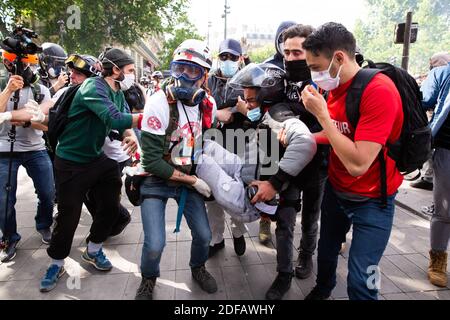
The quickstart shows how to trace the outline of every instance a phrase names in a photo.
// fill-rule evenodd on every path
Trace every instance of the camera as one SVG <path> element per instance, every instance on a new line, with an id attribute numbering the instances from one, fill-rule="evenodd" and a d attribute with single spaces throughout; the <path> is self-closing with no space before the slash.
<path id="1" fill-rule="evenodd" d="M 19 24 L 12 33 L 12 36 L 7 38 L 2 41 L 1 47 L 8 52 L 13 53 L 19 56 L 22 56 L 30 54 L 31 55 L 42 52 L 42 48 L 41 48 L 31 40 L 39 37 L 37 33 L 30 29 L 25 28 Z"/>

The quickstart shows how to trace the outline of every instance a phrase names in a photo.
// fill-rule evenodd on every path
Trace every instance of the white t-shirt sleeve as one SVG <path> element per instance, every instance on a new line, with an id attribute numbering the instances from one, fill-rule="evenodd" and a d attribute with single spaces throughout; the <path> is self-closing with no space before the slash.
<path id="1" fill-rule="evenodd" d="M 168 103 L 165 95 L 161 90 L 150 97 L 147 101 L 144 110 L 142 125 L 142 131 L 158 135 L 166 135 L 166 130 L 169 124 L 170 112 Z"/>

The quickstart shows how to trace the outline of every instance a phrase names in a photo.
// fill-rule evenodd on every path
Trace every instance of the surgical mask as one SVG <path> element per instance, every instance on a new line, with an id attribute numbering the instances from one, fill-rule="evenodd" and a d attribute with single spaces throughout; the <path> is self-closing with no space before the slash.
<path id="1" fill-rule="evenodd" d="M 122 91 L 126 91 L 128 90 L 134 85 L 135 81 L 135 75 L 133 74 L 124 74 L 123 79 L 119 81 L 120 80 L 116 80 L 114 81 L 118 82 Z"/>
<path id="2" fill-rule="evenodd" d="M 248 111 L 247 114 L 247 118 L 251 120 L 251 122 L 256 122 L 260 120 L 262 116 L 260 107 L 253 109 Z"/>
<path id="3" fill-rule="evenodd" d="M 327 70 L 318 72 L 312 71 L 311 72 L 312 81 L 317 84 L 320 88 L 326 91 L 330 91 L 335 89 L 339 86 L 340 80 L 340 73 L 342 69 L 342 65 L 340 67 L 337 74 L 335 78 L 331 77 L 330 72 L 331 67 L 334 60 L 334 56 Z"/>
<path id="4" fill-rule="evenodd" d="M 239 68 L 239 61 L 233 62 L 235 61 L 227 60 L 225 61 L 220 61 L 219 63 L 219 67 L 221 71 L 223 76 L 227 78 L 231 78 L 232 77 L 238 72 Z"/>
<path id="5" fill-rule="evenodd" d="M 286 77 L 289 81 L 297 82 L 310 80 L 311 78 L 311 72 L 308 66 L 307 65 L 306 60 L 296 60 L 294 61 L 285 61 Z"/>

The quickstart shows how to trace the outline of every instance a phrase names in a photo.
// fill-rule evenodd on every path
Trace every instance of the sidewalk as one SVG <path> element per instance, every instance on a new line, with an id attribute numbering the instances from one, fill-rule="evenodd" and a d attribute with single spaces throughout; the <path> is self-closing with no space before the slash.
<path id="1" fill-rule="evenodd" d="M 0 299 L 66 299 L 70 300 L 87 299 L 133 299 L 140 282 L 139 265 L 142 247 L 143 237 L 139 208 L 133 208 L 127 201 L 123 201 L 126 206 L 133 210 L 132 222 L 122 234 L 105 242 L 105 251 L 114 266 L 111 272 L 103 274 L 95 270 L 80 259 L 92 219 L 87 212 L 83 212 L 81 220 L 74 239 L 71 255 L 66 261 L 67 272 L 52 292 L 45 294 L 39 292 L 39 282 L 49 262 L 45 249 L 34 227 L 34 216 L 37 202 L 32 182 L 21 169 L 19 176 L 18 200 L 16 205 L 19 231 L 22 237 L 17 256 L 12 262 L 0 265 Z M 188 263 L 190 254 L 190 232 L 184 220 L 179 234 L 174 234 L 176 215 L 176 204 L 172 201 L 168 203 L 167 226 L 167 243 L 161 263 L 162 273 L 155 290 L 155 299 L 176 300 L 180 299 L 193 300 L 257 300 L 264 299 L 265 293 L 276 275 L 276 252 L 272 243 L 268 248 L 258 243 L 258 222 L 250 224 L 247 239 L 247 251 L 243 257 L 238 257 L 234 253 L 229 225 L 226 229 L 226 248 L 207 263 L 208 270 L 215 276 L 220 290 L 211 296 L 203 292 L 192 280 Z M 381 281 L 380 299 L 435 299 L 450 300 L 450 288 L 440 289 L 430 284 L 427 279 L 429 235 L 429 222 L 405 210 L 405 206 L 420 210 L 420 206 L 431 200 L 430 195 L 420 191 L 411 190 L 406 187 L 399 192 L 399 206 L 396 212 L 391 238 L 380 265 L 382 274 Z M 332 299 L 347 299 L 346 286 L 347 261 L 349 247 L 340 259 L 338 267 L 337 286 L 332 294 Z M 315 276 L 305 280 L 295 279 L 290 290 L 284 298 L 291 300 L 301 300 L 314 286 Z M 299 242 L 301 217 L 299 214 L 294 241 L 297 247 Z M 271 225 L 274 236 L 275 225 Z"/>

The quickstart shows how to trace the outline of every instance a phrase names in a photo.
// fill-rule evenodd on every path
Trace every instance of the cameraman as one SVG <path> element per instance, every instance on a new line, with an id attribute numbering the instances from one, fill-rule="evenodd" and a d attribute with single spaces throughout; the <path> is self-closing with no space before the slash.
<path id="1" fill-rule="evenodd" d="M 42 104 L 50 100 L 50 94 L 47 88 L 37 83 L 38 77 L 32 70 L 30 66 L 37 63 L 37 56 L 29 55 L 22 59 L 25 68 L 20 75 L 13 75 L 16 71 L 15 61 L 16 55 L 7 51 L 2 51 L 3 62 L 10 75 L 8 85 L 1 95 L 0 106 L 0 111 L 12 111 L 11 116 L 12 120 L 19 121 L 14 123 L 6 122 L 0 124 L 0 187 L 2 191 L 0 197 L 0 223 L 3 236 L 1 243 L 2 254 L 1 261 L 8 262 L 16 256 L 16 247 L 21 238 L 17 231 L 16 214 L 15 210 L 18 170 L 21 165 L 25 167 L 34 184 L 38 198 L 38 205 L 36 217 L 36 228 L 41 235 L 43 243 L 48 244 L 51 237 L 51 231 L 54 195 L 53 174 L 52 165 L 47 153 L 42 135 L 42 125 L 22 122 L 28 118 L 16 118 L 26 106 L 33 102 Z M 14 144 L 13 153 L 10 152 L 11 144 L 9 137 L 12 125 L 16 125 L 16 140 Z M 19 112 L 13 111 L 14 107 L 13 96 L 16 90 L 21 90 L 18 105 Z M 5 206 L 8 193 L 4 191 L 7 185 L 9 176 L 11 179 L 11 189 L 6 213 Z M 10 160 L 12 164 L 11 172 L 9 168 Z"/>
<path id="2" fill-rule="evenodd" d="M 47 292 L 54 289 L 59 278 L 65 273 L 64 266 L 64 259 L 70 254 L 73 238 L 80 219 L 83 201 L 89 189 L 97 200 L 97 209 L 90 231 L 90 240 L 82 257 L 84 261 L 91 264 L 100 271 L 109 271 L 113 266 L 102 251 L 102 244 L 110 234 L 113 226 L 119 214 L 120 190 L 122 185 L 118 163 L 108 158 L 103 152 L 102 148 L 106 137 L 113 128 L 123 133 L 127 129 L 138 126 L 142 120 L 142 115 L 132 115 L 125 112 L 126 104 L 122 90 L 128 89 L 134 82 L 134 60 L 122 50 L 113 48 L 106 52 L 102 57 L 103 71 L 101 77 L 96 77 L 85 80 L 75 95 L 68 114 L 68 118 L 74 118 L 67 125 L 59 138 L 55 159 L 56 183 L 58 191 L 58 214 L 52 236 L 52 240 L 47 252 L 53 260 L 41 282 L 40 287 L 41 292 Z M 136 141 L 128 138 L 124 139 L 125 148 L 133 152 L 137 148 Z"/>

